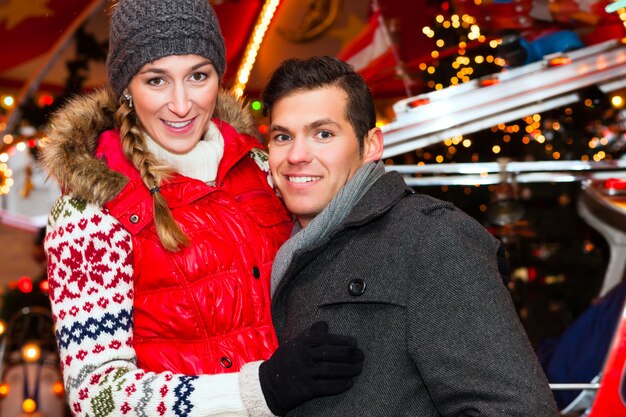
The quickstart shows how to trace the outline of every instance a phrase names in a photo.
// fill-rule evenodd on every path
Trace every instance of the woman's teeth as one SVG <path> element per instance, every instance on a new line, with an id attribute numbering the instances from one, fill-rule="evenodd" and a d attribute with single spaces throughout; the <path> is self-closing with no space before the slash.
<path id="1" fill-rule="evenodd" d="M 174 122 L 164 121 L 165 124 L 173 128 L 178 129 L 183 128 L 190 124 L 191 122 L 191 120 L 187 121 L 181 122 Z"/>

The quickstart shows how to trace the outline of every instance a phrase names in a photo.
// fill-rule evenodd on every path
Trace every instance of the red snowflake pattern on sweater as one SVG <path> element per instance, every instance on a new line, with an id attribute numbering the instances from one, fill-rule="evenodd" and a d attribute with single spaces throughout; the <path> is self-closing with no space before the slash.
<path id="1" fill-rule="evenodd" d="M 249 416 L 240 398 L 237 374 L 209 375 L 193 377 L 168 373 L 153 373 L 137 368 L 137 361 L 132 342 L 133 278 L 132 238 L 117 220 L 100 207 L 65 195 L 57 201 L 51 212 L 45 244 L 49 262 L 48 270 L 52 308 L 66 389 L 73 414 L 77 417 L 98 417 L 121 416 L 144 417 L 156 415 L 167 417 L 208 417 L 214 415 Z"/>

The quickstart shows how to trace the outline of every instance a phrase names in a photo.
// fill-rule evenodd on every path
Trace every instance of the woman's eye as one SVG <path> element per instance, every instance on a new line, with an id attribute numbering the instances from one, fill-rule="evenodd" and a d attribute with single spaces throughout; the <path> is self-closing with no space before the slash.
<path id="1" fill-rule="evenodd" d="M 150 85 L 155 86 L 159 86 L 163 84 L 164 82 L 163 78 L 152 78 L 147 81 L 147 83 Z"/>
<path id="2" fill-rule="evenodd" d="M 207 74 L 197 72 L 199 73 L 194 73 L 191 75 L 191 79 L 194 81 L 202 81 L 206 79 L 207 78 Z"/>

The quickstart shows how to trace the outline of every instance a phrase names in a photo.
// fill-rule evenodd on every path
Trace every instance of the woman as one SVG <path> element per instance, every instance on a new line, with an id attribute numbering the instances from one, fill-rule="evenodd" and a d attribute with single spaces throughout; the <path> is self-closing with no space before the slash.
<path id="1" fill-rule="evenodd" d="M 362 354 L 353 339 L 327 333 L 327 326 L 317 325 L 277 349 L 269 309 L 269 276 L 274 253 L 290 233 L 292 221 L 267 182 L 266 161 L 250 118 L 235 99 L 218 91 L 225 66 L 224 42 L 215 15 L 207 0 L 121 0 L 113 10 L 107 66 L 110 88 L 73 101 L 54 116 L 43 155 L 46 169 L 59 183 L 64 194 L 51 210 L 46 241 L 52 308 L 70 408 L 76 416 L 234 416 L 283 414 L 312 397 L 339 393 L 347 389 L 361 368 Z"/>

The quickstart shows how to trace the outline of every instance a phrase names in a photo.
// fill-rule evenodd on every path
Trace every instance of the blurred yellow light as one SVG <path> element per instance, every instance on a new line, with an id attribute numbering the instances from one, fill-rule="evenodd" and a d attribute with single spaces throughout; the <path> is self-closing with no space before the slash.
<path id="1" fill-rule="evenodd" d="M 53 393 L 58 396 L 60 397 L 64 396 L 65 393 L 64 386 L 62 381 L 56 381 L 53 386 Z"/>
<path id="2" fill-rule="evenodd" d="M 0 398 L 4 398 L 7 397 L 10 391 L 10 388 L 8 384 L 6 383 L 2 383 L 4 384 L 0 384 Z"/>
<path id="3" fill-rule="evenodd" d="M 3 99 L 3 104 L 7 107 L 11 107 L 14 105 L 15 101 L 13 97 L 11 96 L 5 96 Z"/>
<path id="4" fill-rule="evenodd" d="M 269 25 L 281 0 L 267 0 L 262 9 L 258 20 L 253 31 L 253 35 L 244 53 L 244 58 L 236 76 L 237 82 L 232 91 L 237 97 L 241 97 L 248 80 L 263 39 Z"/>
<path id="5" fill-rule="evenodd" d="M 23 401 L 22 406 L 22 410 L 26 413 L 32 413 L 36 411 L 37 409 L 37 402 L 32 399 L 28 398 Z"/>
<path id="6" fill-rule="evenodd" d="M 41 356 L 41 350 L 39 346 L 35 343 L 27 343 L 22 347 L 21 351 L 23 359 L 27 362 L 34 362 L 38 360 Z"/>
<path id="7" fill-rule="evenodd" d="M 611 98 L 611 102 L 614 107 L 619 108 L 623 107 L 624 105 L 624 100 L 622 96 L 616 95 Z"/>
<path id="8" fill-rule="evenodd" d="M 492 149 L 493 153 L 497 154 L 500 153 L 501 149 L 500 146 L 496 145 L 492 147 Z"/>

